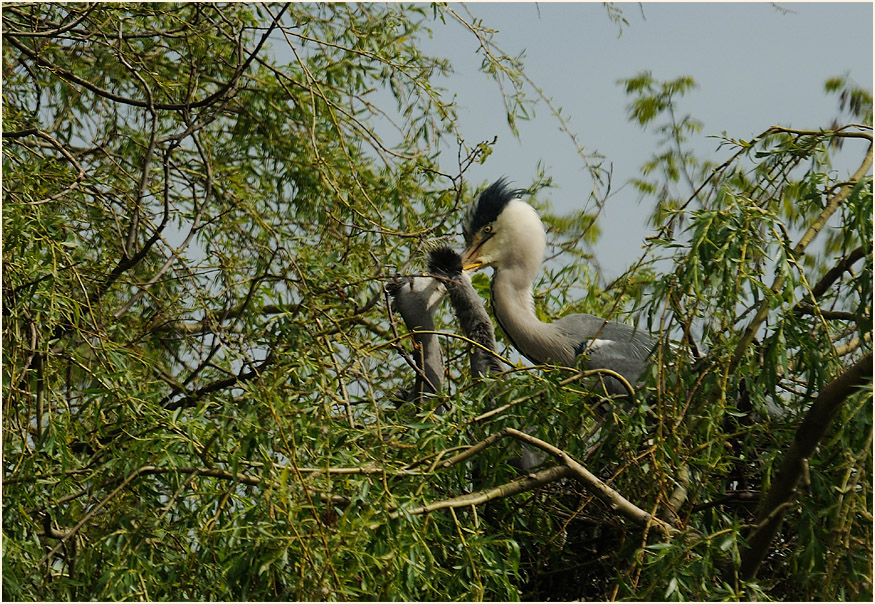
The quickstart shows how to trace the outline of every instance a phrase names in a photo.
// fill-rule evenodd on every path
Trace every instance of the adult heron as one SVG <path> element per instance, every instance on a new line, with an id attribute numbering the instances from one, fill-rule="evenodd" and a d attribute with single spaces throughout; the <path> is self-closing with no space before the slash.
<path id="1" fill-rule="evenodd" d="M 589 314 L 571 314 L 551 323 L 542 322 L 535 314 L 533 283 L 544 258 L 546 247 L 546 231 L 535 209 L 520 198 L 522 191 L 511 189 L 505 179 L 499 179 L 483 191 L 467 210 L 463 226 L 466 249 L 462 256 L 463 265 L 467 271 L 491 266 L 494 270 L 491 286 L 493 311 L 501 329 L 519 352 L 535 364 L 556 364 L 573 368 L 579 357 L 586 356 L 585 368 L 613 370 L 634 385 L 640 378 L 655 343 L 647 334 L 631 326 L 611 321 Z M 610 394 L 625 394 L 627 390 L 618 379 L 607 377 L 604 384 Z"/>

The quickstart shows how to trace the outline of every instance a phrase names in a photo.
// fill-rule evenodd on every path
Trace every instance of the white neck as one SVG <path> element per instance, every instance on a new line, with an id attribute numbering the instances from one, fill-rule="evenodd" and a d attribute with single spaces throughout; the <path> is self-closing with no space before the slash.
<path id="1" fill-rule="evenodd" d="M 561 345 L 563 341 L 554 323 L 544 323 L 536 317 L 531 279 L 524 283 L 520 276 L 497 269 L 493 275 L 492 288 L 492 296 L 493 310 L 502 330 L 522 354 L 531 361 L 538 364 L 547 363 L 556 363 L 572 367 L 574 363 L 574 351 L 570 349 L 564 351 Z M 563 351 L 557 354 L 557 349 Z"/>
<path id="2" fill-rule="evenodd" d="M 530 205 L 519 199 L 514 199 L 508 203 L 495 222 L 496 237 L 489 244 L 486 260 L 494 269 L 492 284 L 493 309 L 503 331 L 522 354 L 535 363 L 557 363 L 570 366 L 574 363 L 574 352 L 563 348 L 564 341 L 555 325 L 542 322 L 536 317 L 532 289 L 533 283 L 543 261 L 546 248 L 546 233 L 538 215 Z"/>

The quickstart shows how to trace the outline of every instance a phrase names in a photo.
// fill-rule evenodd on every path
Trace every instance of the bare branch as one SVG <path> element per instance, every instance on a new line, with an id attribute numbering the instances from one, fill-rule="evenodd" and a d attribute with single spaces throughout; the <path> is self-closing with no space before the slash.
<path id="1" fill-rule="evenodd" d="M 519 478 L 513 481 L 494 488 L 453 498 L 406 510 L 404 513 L 418 515 L 442 509 L 469 507 L 485 503 L 489 501 L 510 497 L 524 492 L 530 491 L 565 477 L 570 477 L 575 472 L 566 466 L 554 466 Z M 395 510 L 389 516 L 394 519 L 401 516 L 402 512 Z"/>
<path id="2" fill-rule="evenodd" d="M 574 473 L 575 478 L 594 493 L 596 497 L 608 505 L 610 509 L 628 519 L 642 526 L 655 526 L 667 537 L 678 532 L 674 527 L 636 506 L 618 492 L 610 487 L 564 451 L 559 449 L 548 443 L 530 435 L 512 428 L 505 428 L 505 432 L 511 436 L 539 448 L 563 461 Z"/>

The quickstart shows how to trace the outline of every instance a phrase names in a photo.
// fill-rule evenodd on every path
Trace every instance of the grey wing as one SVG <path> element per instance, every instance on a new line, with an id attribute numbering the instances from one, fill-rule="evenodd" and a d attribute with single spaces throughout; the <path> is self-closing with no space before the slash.
<path id="1" fill-rule="evenodd" d="M 606 320 L 592 315 L 582 314 L 573 314 L 558 320 L 557 325 L 567 336 L 576 340 L 575 352 L 577 356 L 582 355 L 587 356 L 586 367 L 609 369 L 620 374 L 634 385 L 639 379 L 654 348 L 656 343 L 646 332 L 631 326 Z"/>

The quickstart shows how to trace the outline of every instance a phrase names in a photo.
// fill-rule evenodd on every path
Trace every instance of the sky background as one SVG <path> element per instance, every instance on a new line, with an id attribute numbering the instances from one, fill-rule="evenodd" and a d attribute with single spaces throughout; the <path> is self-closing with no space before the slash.
<path id="1" fill-rule="evenodd" d="M 690 144 L 701 156 L 722 162 L 731 152 L 717 149 L 722 131 L 734 138 L 750 138 L 775 124 L 809 130 L 828 126 L 839 114 L 837 95 L 824 93 L 824 81 L 846 73 L 859 85 L 871 91 L 873 68 L 873 5 L 869 3 L 667 3 L 618 4 L 629 23 L 620 32 L 601 3 L 472 3 L 466 4 L 468 10 L 498 32 L 494 41 L 511 57 L 525 50 L 524 64 L 529 77 L 562 109 L 586 151 L 599 151 L 614 168 L 612 195 L 599 224 L 604 232 L 595 252 L 607 279 L 615 277 L 638 258 L 647 230 L 644 224 L 650 210 L 627 183 L 658 148 L 656 135 L 627 120 L 627 97 L 618 81 L 648 69 L 658 81 L 690 75 L 699 86 L 680 100 L 680 109 L 703 123 L 702 131 Z M 422 43 L 424 53 L 451 59 L 455 73 L 441 84 L 458 99 L 461 129 L 469 145 L 499 137 L 485 165 L 474 165 L 465 177 L 476 185 L 505 175 L 522 188 L 534 182 L 541 161 L 556 187 L 542 193 L 559 214 L 583 207 L 593 186 L 573 145 L 545 104 L 537 106 L 535 120 L 519 123 L 519 140 L 510 133 L 497 86 L 479 71 L 481 61 L 474 36 L 457 24 L 434 25 L 434 35 Z M 851 173 L 865 148 L 846 144 L 846 172 Z M 457 172 L 455 148 L 445 154 L 444 172 Z M 453 5 L 464 16 L 464 7 Z"/>

